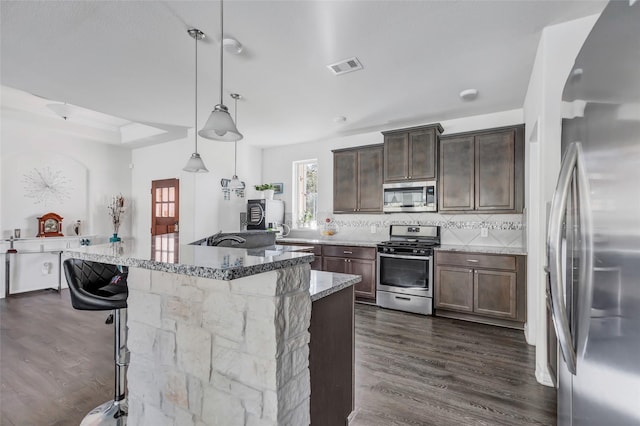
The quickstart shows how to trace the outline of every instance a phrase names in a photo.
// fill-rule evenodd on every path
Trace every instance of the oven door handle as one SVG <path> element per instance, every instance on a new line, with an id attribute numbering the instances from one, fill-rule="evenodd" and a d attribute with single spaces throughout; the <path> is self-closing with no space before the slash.
<path id="1" fill-rule="evenodd" d="M 400 255 L 383 253 L 379 253 L 378 256 L 381 257 L 397 258 L 402 259 L 409 259 L 414 260 L 419 259 L 423 259 L 432 261 L 433 259 L 433 255 L 426 256 L 424 255 Z"/>

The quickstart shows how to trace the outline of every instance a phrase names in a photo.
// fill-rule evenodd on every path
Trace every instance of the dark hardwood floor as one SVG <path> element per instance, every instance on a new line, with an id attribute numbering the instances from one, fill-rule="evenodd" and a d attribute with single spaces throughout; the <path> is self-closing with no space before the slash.
<path id="1" fill-rule="evenodd" d="M 556 396 L 555 389 L 539 385 L 534 378 L 534 348 L 526 344 L 522 331 L 508 329 L 443 318 L 418 316 L 364 305 L 356 305 L 356 333 L 355 356 L 356 360 L 355 395 L 356 414 L 351 424 L 359 426 L 422 425 L 554 425 L 556 416 Z"/>
<path id="2" fill-rule="evenodd" d="M 113 397 L 114 364 L 113 355 L 113 325 L 105 325 L 108 312 L 79 311 L 72 308 L 67 289 L 60 294 L 54 291 L 44 291 L 15 296 L 0 300 L 0 426 L 14 426 L 79 425 L 82 419 L 91 409 Z"/>
<path id="3" fill-rule="evenodd" d="M 555 425 L 555 390 L 537 384 L 533 375 L 534 349 L 525 344 L 522 332 L 454 320 L 413 315 L 356 304 L 356 413 L 351 424 L 359 426 L 426 425 Z M 87 412 L 113 396 L 113 326 L 104 324 L 107 312 L 76 311 L 71 306 L 67 290 L 60 295 L 54 292 L 39 292 L 0 300 L 0 426 L 78 425 Z"/>

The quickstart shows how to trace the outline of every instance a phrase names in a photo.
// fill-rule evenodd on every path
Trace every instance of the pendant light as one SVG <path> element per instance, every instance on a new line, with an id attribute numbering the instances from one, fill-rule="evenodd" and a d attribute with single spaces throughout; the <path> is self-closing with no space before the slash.
<path id="1" fill-rule="evenodd" d="M 198 41 L 204 39 L 205 35 L 203 32 L 194 28 L 188 30 L 188 34 L 195 40 L 195 124 L 194 129 L 195 151 L 183 169 L 184 171 L 196 173 L 202 173 L 209 172 L 205 165 L 197 150 L 197 139 L 198 135 L 197 130 L 197 113 L 198 109 L 197 94 L 197 77 L 198 73 L 197 58 L 197 51 Z"/>
<path id="2" fill-rule="evenodd" d="M 204 126 L 198 133 L 204 138 L 222 141 L 236 141 L 242 139 L 243 135 L 238 131 L 228 111 L 228 109 L 223 103 L 223 51 L 224 36 L 223 17 L 223 1 L 220 0 L 220 26 L 221 30 L 220 43 L 220 103 L 216 105 Z"/>
<path id="3" fill-rule="evenodd" d="M 244 183 L 240 181 L 236 173 L 237 169 L 237 142 L 239 139 L 234 140 L 234 173 L 231 180 L 229 184 L 229 190 L 235 190 L 244 189 Z M 237 118 L 237 107 L 238 99 L 241 99 L 241 94 L 233 93 L 230 95 L 234 100 L 235 105 L 234 110 L 235 120 L 236 124 L 238 123 Z"/>

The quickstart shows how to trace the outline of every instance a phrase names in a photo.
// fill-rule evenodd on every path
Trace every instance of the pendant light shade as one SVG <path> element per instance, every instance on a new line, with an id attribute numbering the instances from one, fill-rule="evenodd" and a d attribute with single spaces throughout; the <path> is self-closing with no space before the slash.
<path id="1" fill-rule="evenodd" d="M 244 137 L 237 129 L 228 111 L 228 109 L 223 103 L 223 92 L 224 72 L 223 59 L 224 41 L 223 0 L 220 0 L 220 26 L 221 30 L 220 43 L 220 102 L 215 106 L 204 127 L 197 133 L 204 138 L 221 141 L 235 141 L 240 140 Z"/>
<path id="2" fill-rule="evenodd" d="M 243 135 L 239 133 L 230 115 L 226 106 L 222 104 L 218 104 L 214 108 L 205 125 L 198 133 L 201 136 L 208 139 L 223 141 L 236 141 L 242 139 Z"/>
<path id="3" fill-rule="evenodd" d="M 184 171 L 196 173 L 204 173 L 210 171 L 206 167 L 200 155 L 197 152 L 192 154 L 186 165 L 183 169 Z"/>
<path id="4" fill-rule="evenodd" d="M 206 35 L 201 31 L 195 28 L 187 30 L 189 35 L 195 40 L 195 118 L 194 135 L 195 151 L 192 155 L 183 169 L 184 171 L 194 173 L 204 173 L 209 171 L 205 165 L 197 150 L 197 139 L 198 135 L 196 131 L 197 127 L 197 70 L 198 72 L 197 63 L 197 49 L 198 41 L 203 39 Z"/>
<path id="5" fill-rule="evenodd" d="M 245 183 L 240 180 L 237 175 L 237 144 L 238 138 L 234 142 L 234 172 L 233 176 L 230 180 L 224 179 L 225 183 L 223 185 L 223 191 L 225 195 L 225 200 L 228 200 L 230 192 L 234 192 L 238 197 L 244 197 Z M 237 114 L 238 106 L 238 100 L 243 97 L 239 94 L 235 93 L 231 93 L 230 95 L 234 100 L 235 106 L 234 113 L 235 117 L 235 122 L 238 122 Z"/>
<path id="6" fill-rule="evenodd" d="M 233 176 L 229 184 L 229 189 L 232 190 L 244 189 L 244 185 L 239 179 L 237 175 L 233 175 Z"/>

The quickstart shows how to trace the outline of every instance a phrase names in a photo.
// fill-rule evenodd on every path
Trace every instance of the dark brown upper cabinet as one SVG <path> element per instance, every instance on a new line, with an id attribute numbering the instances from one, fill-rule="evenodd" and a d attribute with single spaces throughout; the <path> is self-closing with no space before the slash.
<path id="1" fill-rule="evenodd" d="M 382 212 L 382 206 L 383 146 L 382 144 L 333 151 L 334 159 L 333 213 L 375 213 Z"/>
<path id="2" fill-rule="evenodd" d="M 431 125 L 384 132 L 384 183 L 407 181 L 434 180 L 437 176 L 437 156 L 438 138 L 443 130 L 439 123 Z"/>
<path id="3" fill-rule="evenodd" d="M 452 135 L 440 136 L 439 161 L 439 211 L 450 213 L 468 213 L 481 211 L 489 213 L 522 213 L 524 205 L 524 126 L 520 125 Z"/>

